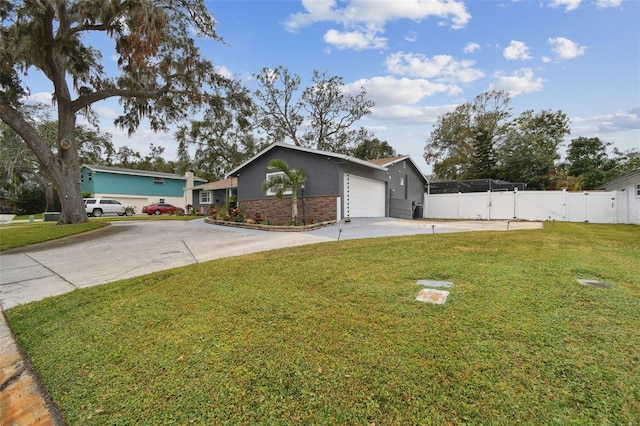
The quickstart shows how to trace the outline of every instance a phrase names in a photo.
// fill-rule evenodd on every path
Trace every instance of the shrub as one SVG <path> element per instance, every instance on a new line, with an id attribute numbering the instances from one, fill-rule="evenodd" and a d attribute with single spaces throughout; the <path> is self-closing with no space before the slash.
<path id="1" fill-rule="evenodd" d="M 244 220 L 244 215 L 243 215 L 238 207 L 232 208 L 229 215 L 231 220 L 235 222 L 243 222 Z"/>

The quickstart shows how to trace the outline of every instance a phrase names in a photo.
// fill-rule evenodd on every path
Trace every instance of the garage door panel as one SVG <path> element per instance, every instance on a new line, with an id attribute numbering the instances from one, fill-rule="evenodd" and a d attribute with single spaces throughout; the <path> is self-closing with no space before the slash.
<path id="1" fill-rule="evenodd" d="M 345 216 L 354 217 L 385 217 L 385 184 L 384 182 L 347 174 L 344 174 L 344 181 L 345 207 Z"/>

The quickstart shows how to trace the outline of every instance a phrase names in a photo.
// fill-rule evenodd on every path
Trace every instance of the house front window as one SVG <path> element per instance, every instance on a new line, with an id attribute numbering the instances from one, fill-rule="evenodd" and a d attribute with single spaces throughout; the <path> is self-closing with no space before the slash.
<path id="1" fill-rule="evenodd" d="M 640 184 L 636 184 L 636 197 L 640 197 Z"/>
<path id="2" fill-rule="evenodd" d="M 266 176 L 266 180 L 269 180 L 270 177 L 281 176 L 279 175 L 284 176 L 284 172 L 275 172 L 271 173 L 267 173 Z M 271 188 L 267 190 L 266 195 L 269 196 L 275 196 L 275 191 Z M 285 191 L 284 190 L 283 195 L 288 195 L 292 194 L 292 193 L 291 189 L 289 189 Z"/>
<path id="3" fill-rule="evenodd" d="M 154 185 L 163 185 L 164 183 L 164 179 L 159 177 L 154 177 L 154 182 L 153 180 Z"/>
<path id="4" fill-rule="evenodd" d="M 200 204 L 211 204 L 211 191 L 201 191 L 200 194 Z"/>

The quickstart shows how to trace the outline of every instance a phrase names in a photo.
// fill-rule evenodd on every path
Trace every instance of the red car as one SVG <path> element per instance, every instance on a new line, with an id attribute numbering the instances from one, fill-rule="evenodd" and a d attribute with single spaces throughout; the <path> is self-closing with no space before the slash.
<path id="1" fill-rule="evenodd" d="M 155 203 L 148 206 L 144 206 L 141 213 L 146 213 L 150 215 L 158 215 L 167 213 L 176 214 L 184 214 L 184 209 L 165 203 Z"/>

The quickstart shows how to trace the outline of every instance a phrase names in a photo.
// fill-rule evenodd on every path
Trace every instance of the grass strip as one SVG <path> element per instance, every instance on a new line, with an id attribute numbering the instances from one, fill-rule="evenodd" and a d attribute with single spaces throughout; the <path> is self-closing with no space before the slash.
<path id="1" fill-rule="evenodd" d="M 543 230 L 430 235 L 324 243 L 213 261 L 76 291 L 6 311 L 12 327 L 46 386 L 70 425 L 160 424 L 636 424 L 640 416 L 640 239 L 637 225 L 556 224 Z M 454 281 L 446 305 L 416 303 L 418 278 Z M 579 278 L 601 279 L 612 287 L 606 290 L 577 284 Z"/>
<path id="2" fill-rule="evenodd" d="M 55 222 L 15 223 L 11 223 L 0 226 L 0 251 L 27 246 L 38 243 L 57 239 L 98 229 L 108 225 L 108 222 L 91 221 L 80 224 L 66 225 L 57 226 Z"/>

